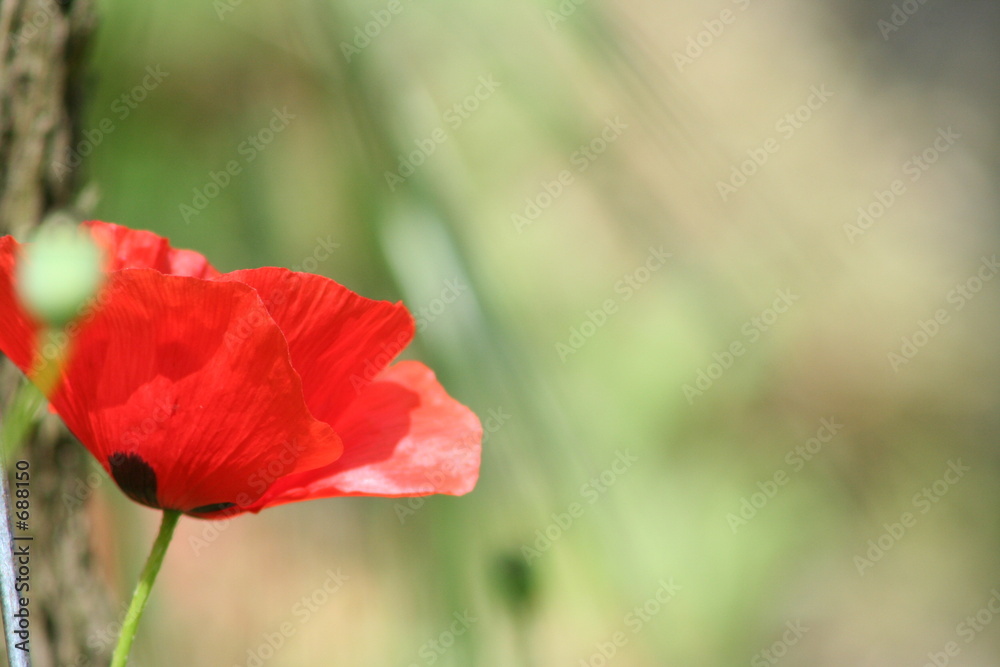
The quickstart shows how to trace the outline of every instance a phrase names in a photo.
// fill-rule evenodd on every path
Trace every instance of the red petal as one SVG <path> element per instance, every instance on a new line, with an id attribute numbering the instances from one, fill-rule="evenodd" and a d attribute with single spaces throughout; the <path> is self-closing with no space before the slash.
<path id="1" fill-rule="evenodd" d="M 265 507 L 302 500 L 344 495 L 412 496 L 436 493 L 462 495 L 474 489 L 479 473 L 482 432 L 480 421 L 469 409 L 448 396 L 429 368 L 417 362 L 406 361 L 389 368 L 367 387 L 335 425 L 344 442 L 344 454 L 337 462 L 323 468 L 287 477 L 277 482 L 252 508 L 256 511 Z"/>
<path id="2" fill-rule="evenodd" d="M 26 374 L 32 361 L 37 338 L 41 325 L 34 320 L 21 305 L 14 285 L 16 260 L 20 247 L 14 238 L 10 236 L 0 237 L 0 349 Z"/>
<path id="3" fill-rule="evenodd" d="M 222 503 L 250 504 L 278 477 L 332 463 L 341 453 L 341 441 L 329 425 L 313 419 L 306 406 L 299 377 L 290 364 L 286 342 L 252 289 L 236 282 L 218 282 L 164 275 L 153 270 L 137 269 L 113 273 L 105 293 L 106 303 L 79 331 L 63 384 L 51 401 L 66 423 L 111 474 L 110 457 L 137 456 L 155 472 L 159 506 L 186 511 Z"/>
<path id="4" fill-rule="evenodd" d="M 277 268 L 262 268 L 230 272 L 219 279 L 239 281 L 256 289 L 272 317 L 285 335 L 293 365 L 301 376 L 307 403 L 314 417 L 332 424 L 360 393 L 413 339 L 414 322 L 403 305 L 367 299 L 325 277 Z"/>
<path id="5" fill-rule="evenodd" d="M 203 255 L 194 251 L 173 249 L 168 240 L 148 231 L 130 229 L 116 224 L 99 221 L 88 221 L 81 224 L 89 229 L 94 239 L 108 253 L 109 265 L 105 268 L 109 272 L 129 268 L 151 268 L 165 274 L 203 278 L 217 277 L 219 273 Z"/>

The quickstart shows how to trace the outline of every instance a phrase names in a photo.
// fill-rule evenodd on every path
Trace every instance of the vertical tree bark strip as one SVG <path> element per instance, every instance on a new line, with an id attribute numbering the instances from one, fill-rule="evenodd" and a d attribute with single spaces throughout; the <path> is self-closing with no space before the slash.
<path id="1" fill-rule="evenodd" d="M 70 209 L 77 179 L 66 158 L 78 139 L 83 56 L 95 22 L 92 0 L 0 0 L 0 234 L 13 233 L 20 236 L 55 212 Z M 32 663 L 37 667 L 107 665 L 111 647 L 102 639 L 115 632 L 115 616 L 91 552 L 85 505 L 73 492 L 88 473 L 86 454 L 50 416 L 20 453 L 31 465 L 31 509 L 30 532 L 35 538 L 32 544 L 30 606 Z M 0 375 L 0 399 L 6 398 L 20 374 L 10 372 L 8 361 Z"/>

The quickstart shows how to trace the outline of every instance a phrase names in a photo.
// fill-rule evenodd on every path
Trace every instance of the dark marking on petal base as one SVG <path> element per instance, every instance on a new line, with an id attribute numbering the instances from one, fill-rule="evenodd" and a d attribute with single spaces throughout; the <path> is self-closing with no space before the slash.
<path id="1" fill-rule="evenodd" d="M 160 508 L 157 496 L 157 480 L 155 472 L 150 465 L 139 456 L 133 453 L 114 453 L 108 459 L 112 477 L 127 496 L 135 501 L 153 508 Z"/>
<path id="2" fill-rule="evenodd" d="M 223 503 L 219 503 L 206 505 L 190 510 L 189 514 L 206 514 L 213 513 L 229 509 L 235 507 L 237 504 L 230 502 L 225 502 Z"/>

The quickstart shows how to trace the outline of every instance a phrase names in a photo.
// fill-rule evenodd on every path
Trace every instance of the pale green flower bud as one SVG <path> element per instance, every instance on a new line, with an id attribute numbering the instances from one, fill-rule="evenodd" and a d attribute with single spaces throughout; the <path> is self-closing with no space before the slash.
<path id="1" fill-rule="evenodd" d="M 37 318 L 51 327 L 62 328 L 80 314 L 88 300 L 96 294 L 104 279 L 101 252 L 87 232 L 75 226 L 50 225 L 39 229 L 31 243 L 25 245 L 17 267 L 17 289 L 23 304 Z"/>

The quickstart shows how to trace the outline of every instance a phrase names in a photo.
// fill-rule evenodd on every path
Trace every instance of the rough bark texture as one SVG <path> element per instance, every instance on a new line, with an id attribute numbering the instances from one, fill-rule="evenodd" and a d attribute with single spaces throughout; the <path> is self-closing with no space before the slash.
<path id="1" fill-rule="evenodd" d="M 78 138 L 79 104 L 84 53 L 95 19 L 91 0 L 0 0 L 0 234 L 13 233 L 19 236 L 56 213 L 70 213 L 76 185 L 69 155 Z M 31 532 L 35 539 L 32 546 L 30 606 L 32 663 L 37 667 L 105 665 L 110 661 L 110 648 L 104 640 L 113 629 L 114 613 L 106 593 L 106 583 L 95 569 L 81 489 L 89 471 L 85 451 L 49 416 L 18 456 L 31 462 Z M 20 377 L 4 359 L 0 375 L 0 401 L 7 398 Z"/>

